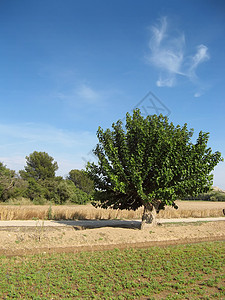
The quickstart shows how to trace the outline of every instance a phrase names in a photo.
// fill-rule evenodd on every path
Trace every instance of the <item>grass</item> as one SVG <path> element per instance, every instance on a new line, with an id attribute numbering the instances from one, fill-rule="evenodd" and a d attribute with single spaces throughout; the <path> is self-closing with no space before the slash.
<path id="1" fill-rule="evenodd" d="M 49 204 L 51 205 L 0 205 L 0 220 L 28 220 L 36 218 L 37 219 L 53 219 L 58 220 L 65 219 L 69 220 L 84 219 L 141 219 L 143 211 L 143 207 L 135 211 L 105 209 L 95 208 L 91 205 L 66 205 L 58 206 Z M 217 217 L 224 216 L 223 212 L 223 208 L 225 208 L 225 204 L 222 202 L 213 202 L 205 201 L 207 202 L 195 201 L 177 201 L 180 209 L 176 210 L 171 207 L 168 207 L 163 211 L 158 214 L 158 218 L 173 218 L 202 217 Z"/>
<path id="2" fill-rule="evenodd" d="M 124 299 L 225 299 L 225 269 L 224 265 L 225 255 L 225 242 L 214 242 L 212 243 L 202 243 L 193 245 L 173 246 L 162 248 L 156 247 L 136 250 L 132 249 L 120 251 L 116 249 L 112 251 L 86 252 L 75 254 L 69 254 L 39 255 L 19 257 L 0 257 L 0 299 Z"/>

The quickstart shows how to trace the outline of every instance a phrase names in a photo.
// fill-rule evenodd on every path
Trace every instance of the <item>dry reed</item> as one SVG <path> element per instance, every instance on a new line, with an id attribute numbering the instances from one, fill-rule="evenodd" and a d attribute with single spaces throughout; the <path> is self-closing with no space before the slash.
<path id="1" fill-rule="evenodd" d="M 141 219 L 143 208 L 140 208 L 135 211 L 94 208 L 91 204 L 86 205 L 65 205 L 61 206 L 37 205 L 22 205 L 18 206 L 12 205 L 0 205 L 0 220 L 21 220 L 42 219 L 40 220 L 49 219 L 60 220 L 65 219 L 69 220 L 108 219 Z M 215 202 L 209 203 L 198 201 L 197 202 L 191 201 L 179 201 L 179 209 L 175 211 L 172 207 L 168 207 L 164 210 L 159 212 L 158 218 L 169 218 L 208 217 L 219 217 L 223 216 L 223 208 L 225 208 L 225 203 L 221 202 Z"/>

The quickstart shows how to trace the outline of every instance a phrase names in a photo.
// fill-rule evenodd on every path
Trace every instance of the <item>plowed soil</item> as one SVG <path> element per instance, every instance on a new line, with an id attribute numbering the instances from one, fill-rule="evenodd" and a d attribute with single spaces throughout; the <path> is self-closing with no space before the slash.
<path id="1" fill-rule="evenodd" d="M 154 227 L 147 226 L 142 231 L 133 226 L 134 222 L 130 221 L 130 226 L 126 223 L 126 228 L 118 227 L 87 228 L 76 226 L 47 227 L 43 224 L 39 223 L 35 226 L 21 227 L 0 227 L 0 254 L 9 256 L 42 253 L 65 252 L 70 252 L 104 250 L 116 248 L 123 249 L 132 247 L 141 248 L 153 246 L 164 246 L 168 245 L 192 243 L 207 241 L 225 240 L 225 221 L 209 222 L 161 224 Z"/>

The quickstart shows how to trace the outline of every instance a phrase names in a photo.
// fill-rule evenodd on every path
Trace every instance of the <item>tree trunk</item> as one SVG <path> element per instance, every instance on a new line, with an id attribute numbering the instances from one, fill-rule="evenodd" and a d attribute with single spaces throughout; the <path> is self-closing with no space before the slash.
<path id="1" fill-rule="evenodd" d="M 148 203 L 144 203 L 144 211 L 142 217 L 142 221 L 140 227 L 141 231 L 145 226 L 147 224 L 153 226 L 157 225 L 156 224 L 156 215 L 158 206 L 158 202 L 154 203 L 156 204 Z"/>

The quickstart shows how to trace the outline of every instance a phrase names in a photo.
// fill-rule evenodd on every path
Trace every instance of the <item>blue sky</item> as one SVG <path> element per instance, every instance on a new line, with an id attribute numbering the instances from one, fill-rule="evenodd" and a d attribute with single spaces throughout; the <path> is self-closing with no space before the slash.
<path id="1" fill-rule="evenodd" d="M 81 1 L 65 0 L 0 0 L 0 103 L 1 107 L 0 128 L 0 160 L 10 168 L 18 171 L 25 166 L 25 157 L 34 151 L 46 151 L 59 163 L 58 175 L 65 175 L 72 169 L 80 169 L 85 167 L 85 161 L 93 159 L 90 152 L 97 142 L 96 133 L 98 126 L 106 128 L 119 119 L 123 119 L 126 113 L 138 105 L 144 113 L 151 114 L 161 112 L 168 115 L 171 122 L 182 125 L 186 123 L 195 130 L 195 138 L 200 130 L 210 133 L 209 145 L 215 151 L 220 151 L 225 158 L 225 79 L 224 75 L 225 65 L 225 1 L 197 0 L 170 1 L 86 0 Z M 225 163 L 220 163 L 215 169 L 214 184 L 225 189 Z"/>

